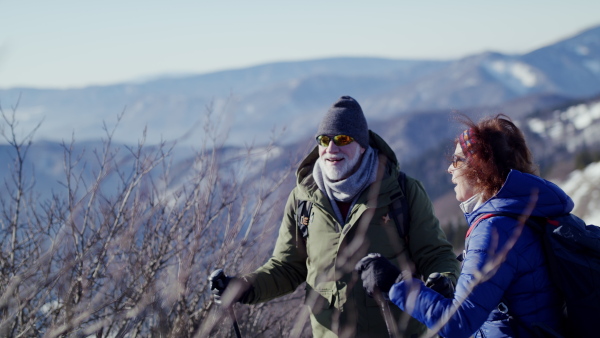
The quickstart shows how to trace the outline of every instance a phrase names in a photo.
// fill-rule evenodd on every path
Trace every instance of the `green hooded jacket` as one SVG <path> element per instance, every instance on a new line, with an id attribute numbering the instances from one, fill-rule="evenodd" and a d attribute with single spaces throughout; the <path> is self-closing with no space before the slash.
<path id="1" fill-rule="evenodd" d="M 314 337 L 362 336 L 375 337 L 385 337 L 389 334 L 381 310 L 375 300 L 366 295 L 360 277 L 353 270 L 356 263 L 368 253 L 380 253 L 404 271 L 407 267 L 407 251 L 418 272 L 425 277 L 434 272 L 440 272 L 449 277 L 455 284 L 459 271 L 459 264 L 435 216 L 431 202 L 420 182 L 407 176 L 406 189 L 411 219 L 408 250 L 404 240 L 400 238 L 389 208 L 393 198 L 400 198 L 402 192 L 398 183 L 398 163 L 395 155 L 387 143 L 376 134 L 370 130 L 370 146 L 378 150 L 379 164 L 377 180 L 363 191 L 350 211 L 345 224 L 340 224 L 337 220 L 327 195 L 317 187 L 312 175 L 314 165 L 319 156 L 317 146 L 302 162 L 297 172 L 297 184 L 289 196 L 272 257 L 261 267 L 254 272 L 241 277 L 253 286 L 241 301 L 248 304 L 263 302 L 292 292 L 304 281 L 306 290 L 305 303 L 309 309 L 312 328 Z M 406 327 L 404 337 L 411 337 L 426 330 L 425 326 L 401 312 L 397 307 L 392 305 L 390 309 L 399 327 Z M 308 229 L 309 237 L 303 238 L 296 223 L 296 208 L 299 200 L 307 200 L 313 203 Z"/>

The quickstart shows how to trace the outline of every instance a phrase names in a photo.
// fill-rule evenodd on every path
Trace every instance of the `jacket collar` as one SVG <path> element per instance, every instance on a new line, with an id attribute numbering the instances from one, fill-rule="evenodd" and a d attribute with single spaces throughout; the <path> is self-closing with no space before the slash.
<path id="1" fill-rule="evenodd" d="M 460 207 L 464 214 L 469 213 L 470 213 L 477 209 L 477 208 L 483 204 L 481 200 L 481 194 L 476 194 L 470 198 L 466 201 L 460 203 Z"/>

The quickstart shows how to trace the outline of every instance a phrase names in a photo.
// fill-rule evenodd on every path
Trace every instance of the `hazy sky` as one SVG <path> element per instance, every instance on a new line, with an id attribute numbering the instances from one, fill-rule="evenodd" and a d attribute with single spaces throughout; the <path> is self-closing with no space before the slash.
<path id="1" fill-rule="evenodd" d="M 62 88 L 114 83 L 166 74 L 203 73 L 278 61 L 301 60 L 338 56 L 371 56 L 406 59 L 413 58 L 449 59 L 489 50 L 507 53 L 524 53 L 573 35 L 587 28 L 600 24 L 600 0 L 463 1 L 459 0 L 407 1 L 397 0 L 347 1 L 306 0 L 302 1 L 234 0 L 229 1 L 175 0 L 168 1 L 138 0 L 77 1 L 73 0 L 0 0 L 0 88 L 21 86 Z"/>

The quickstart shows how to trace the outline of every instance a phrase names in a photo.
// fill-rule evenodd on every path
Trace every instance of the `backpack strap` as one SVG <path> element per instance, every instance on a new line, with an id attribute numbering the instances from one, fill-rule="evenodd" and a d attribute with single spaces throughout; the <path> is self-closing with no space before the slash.
<path id="1" fill-rule="evenodd" d="M 409 240 L 410 220 L 410 213 L 408 201 L 406 197 L 406 175 L 403 171 L 399 171 L 398 180 L 401 192 L 398 193 L 391 196 L 393 200 L 392 204 L 389 207 L 390 213 L 396 225 L 399 236 L 403 239 L 408 247 Z M 401 198 L 395 198 L 399 196 Z"/>
<path id="2" fill-rule="evenodd" d="M 409 260 L 412 261 L 412 255 L 410 249 L 409 233 L 410 227 L 410 208 L 406 194 L 406 183 L 407 179 L 405 173 L 399 170 L 398 179 L 399 186 L 401 191 L 389 197 L 394 201 L 389 206 L 389 212 L 395 223 L 400 238 L 404 241 Z M 416 276 L 421 276 L 417 268 L 414 272 Z"/>
<path id="3" fill-rule="evenodd" d="M 299 229 L 302 235 L 302 239 L 308 237 L 308 226 L 310 221 L 311 211 L 313 203 L 309 201 L 305 200 L 299 200 L 297 204 L 296 215 L 297 229 Z"/>
<path id="4" fill-rule="evenodd" d="M 487 219 L 498 215 L 494 214 L 491 214 L 491 213 L 489 214 L 484 214 L 475 220 L 472 225 L 471 225 L 467 231 L 465 238 L 466 241 L 474 229 L 482 220 Z"/>
<path id="5" fill-rule="evenodd" d="M 489 213 L 490 214 L 484 214 L 479 217 L 473 222 L 469 228 L 466 233 L 465 240 L 464 249 L 462 253 L 456 258 L 461 262 L 465 259 L 471 232 L 472 232 L 481 221 L 498 215 Z"/>
<path id="6" fill-rule="evenodd" d="M 535 231 L 539 233 L 543 233 L 545 224 L 549 224 L 555 227 L 559 226 L 561 224 L 559 222 L 550 218 L 537 216 L 529 216 L 525 221 L 525 225 L 527 225 Z M 477 225 L 481 221 L 488 218 L 496 216 L 504 216 L 512 218 L 518 221 L 521 217 L 521 215 L 502 212 L 492 214 L 485 214 L 476 219 L 467 231 L 465 239 L 467 239 L 472 231 Z"/>

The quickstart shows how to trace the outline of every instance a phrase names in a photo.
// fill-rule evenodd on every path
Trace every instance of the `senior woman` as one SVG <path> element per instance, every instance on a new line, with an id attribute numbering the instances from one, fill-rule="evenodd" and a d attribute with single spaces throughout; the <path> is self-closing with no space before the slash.
<path id="1" fill-rule="evenodd" d="M 439 330 L 439 334 L 444 337 L 531 337 L 564 333 L 561 317 L 563 301 L 549 277 L 548 268 L 539 234 L 523 224 L 523 220 L 505 214 L 544 217 L 554 217 L 569 213 L 573 207 L 572 199 L 555 184 L 536 176 L 531 154 L 522 133 L 506 115 L 496 115 L 476 123 L 463 116 L 462 121 L 468 128 L 457 137 L 452 162 L 447 169 L 455 186 L 454 191 L 470 227 L 467 235 L 461 273 L 454 293 L 450 299 L 425 286 L 420 280 L 412 278 L 403 279 L 395 267 L 380 255 L 369 255 L 357 264 L 357 269 L 367 285 L 389 293 L 389 300 L 431 329 Z M 493 218 L 484 215 L 501 214 Z"/>

